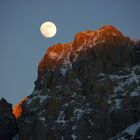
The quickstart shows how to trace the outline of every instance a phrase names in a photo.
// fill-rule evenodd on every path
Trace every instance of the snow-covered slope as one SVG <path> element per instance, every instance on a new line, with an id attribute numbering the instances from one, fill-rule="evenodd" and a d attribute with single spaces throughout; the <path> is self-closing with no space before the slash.
<path id="1" fill-rule="evenodd" d="M 139 121 L 135 123 L 126 128 L 125 130 L 118 134 L 114 137 L 113 137 L 108 140 L 132 140 L 136 139 L 136 140 L 140 139 L 140 121 Z"/>

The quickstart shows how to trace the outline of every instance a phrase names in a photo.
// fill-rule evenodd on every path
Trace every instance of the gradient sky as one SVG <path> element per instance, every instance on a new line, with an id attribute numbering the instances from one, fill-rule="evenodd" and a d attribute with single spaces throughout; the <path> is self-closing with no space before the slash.
<path id="1" fill-rule="evenodd" d="M 102 26 L 106 24 L 111 24 L 115 26 L 127 36 L 129 36 L 135 39 L 140 39 L 140 0 L 0 0 L 0 97 L 3 97 L 13 104 L 15 104 L 25 96 L 31 94 L 33 90 L 34 86 L 34 82 L 37 76 L 37 66 L 41 58 L 42 58 L 49 46 L 59 42 L 64 43 L 72 41 L 74 37 L 75 33 L 79 32 L 83 30 L 92 29 L 97 29 Z M 39 29 L 42 22 L 47 20 L 52 21 L 56 24 L 58 32 L 54 38 L 49 39 L 45 39 L 40 33 Z"/>

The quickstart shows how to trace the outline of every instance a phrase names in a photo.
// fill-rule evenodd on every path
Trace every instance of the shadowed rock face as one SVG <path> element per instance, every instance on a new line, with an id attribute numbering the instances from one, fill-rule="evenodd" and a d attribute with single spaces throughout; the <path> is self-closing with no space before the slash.
<path id="1" fill-rule="evenodd" d="M 140 96 L 140 62 L 139 58 L 140 46 L 139 42 L 135 42 L 125 36 L 113 26 L 105 26 L 95 31 L 90 30 L 78 33 L 75 37 L 73 42 L 65 44 L 60 44 L 60 43 L 50 47 L 38 65 L 38 77 L 35 83 L 35 89 L 31 95 L 30 94 L 22 105 L 22 113 L 19 119 L 20 124 L 19 139 L 22 140 L 92 140 L 106 140 L 120 132 L 130 125 L 140 120 L 140 102 L 139 104 Z"/>
<path id="2" fill-rule="evenodd" d="M 14 116 L 12 113 L 12 104 L 8 103 L 5 99 L 2 98 L 0 101 L 0 139 L 3 140 L 11 140 L 13 136 L 14 137 L 18 132 L 18 129 L 15 117 Z"/>

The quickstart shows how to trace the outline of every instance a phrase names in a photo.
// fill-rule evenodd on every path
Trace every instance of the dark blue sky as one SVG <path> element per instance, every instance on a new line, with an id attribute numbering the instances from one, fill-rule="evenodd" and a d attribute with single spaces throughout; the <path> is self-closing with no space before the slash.
<path id="1" fill-rule="evenodd" d="M 0 97 L 4 97 L 11 103 L 15 104 L 23 97 L 32 93 L 34 86 L 34 82 L 37 76 L 37 66 L 40 60 L 43 56 L 49 46 L 59 42 L 64 43 L 69 42 L 74 39 L 74 34 L 80 31 L 90 29 L 96 29 L 106 24 L 111 24 L 115 26 L 123 32 L 126 36 L 130 36 L 134 39 L 140 39 L 140 0 L 0 0 Z M 58 31 L 55 37 L 50 39 L 45 39 L 40 33 L 39 29 L 42 22 L 47 20 L 53 21 L 56 25 Z"/>

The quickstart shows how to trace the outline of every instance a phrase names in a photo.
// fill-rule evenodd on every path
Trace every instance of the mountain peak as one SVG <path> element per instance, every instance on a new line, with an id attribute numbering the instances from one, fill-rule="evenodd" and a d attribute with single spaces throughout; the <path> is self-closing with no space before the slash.
<path id="1" fill-rule="evenodd" d="M 59 43 L 54 45 L 50 47 L 40 62 L 38 66 L 39 74 L 41 78 L 44 68 L 53 70 L 54 69 L 61 64 L 66 63 L 66 60 L 69 64 L 68 60 L 74 61 L 75 59 L 84 54 L 85 54 L 94 48 L 99 48 L 102 50 L 106 49 L 104 48 L 118 47 L 129 46 L 133 46 L 134 42 L 129 38 L 124 36 L 121 32 L 114 27 L 110 25 L 106 25 L 96 30 L 88 30 L 80 32 L 75 35 L 74 41 L 69 43 L 63 44 Z"/>
<path id="2" fill-rule="evenodd" d="M 28 140 L 36 138 L 38 140 L 45 140 L 68 139 L 79 140 L 83 139 L 96 140 L 105 140 L 119 133 L 129 125 L 139 120 L 140 116 L 139 114 L 140 110 L 139 106 L 140 96 L 140 46 L 140 42 L 135 43 L 125 36 L 113 26 L 108 25 L 94 31 L 90 30 L 84 31 L 76 34 L 73 42 L 63 44 L 59 43 L 50 47 L 40 62 L 38 68 L 38 77 L 35 83 L 35 87 L 33 93 L 19 103 L 12 111 L 18 120 L 19 128 L 19 139 L 24 139 Z M 140 123 L 130 127 L 135 130 L 133 137 L 135 134 L 139 137 L 136 133 L 140 124 Z M 123 132 L 128 132 L 129 128 Z M 124 137 L 129 136 L 125 133 Z"/>
<path id="3" fill-rule="evenodd" d="M 98 29 L 101 30 L 102 30 L 114 32 L 119 32 L 117 33 L 122 34 L 117 28 L 111 25 L 105 25 L 100 28 Z"/>
<path id="4" fill-rule="evenodd" d="M 90 47 L 94 47 L 99 45 L 100 44 L 108 44 L 117 46 L 118 45 L 128 45 L 133 44 L 133 40 L 132 42 L 129 38 L 124 36 L 121 32 L 114 27 L 110 25 L 106 25 L 102 27 L 97 30 L 89 30 L 81 32 L 75 35 L 74 46 L 74 50 L 80 49 L 80 50 L 83 49 L 81 46 L 86 46 L 86 48 L 85 47 L 83 48 L 85 49 L 87 49 L 87 46 Z"/>

